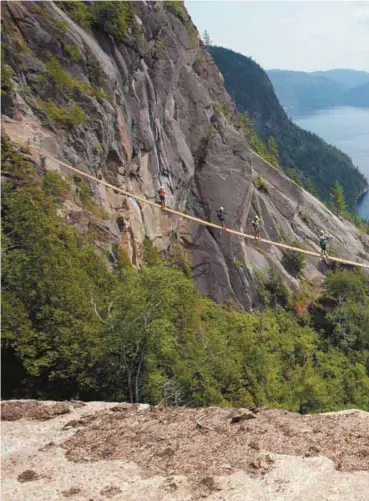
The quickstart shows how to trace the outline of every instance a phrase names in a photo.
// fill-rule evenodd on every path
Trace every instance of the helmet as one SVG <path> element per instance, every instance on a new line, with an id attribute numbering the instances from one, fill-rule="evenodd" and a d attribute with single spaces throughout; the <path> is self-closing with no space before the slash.
<path id="1" fill-rule="evenodd" d="M 220 210 L 224 210 L 224 207 L 222 206 L 221 205 Z"/>
<path id="2" fill-rule="evenodd" d="M 320 234 L 323 235 L 324 233 L 324 231 L 322 230 L 320 230 Z"/>

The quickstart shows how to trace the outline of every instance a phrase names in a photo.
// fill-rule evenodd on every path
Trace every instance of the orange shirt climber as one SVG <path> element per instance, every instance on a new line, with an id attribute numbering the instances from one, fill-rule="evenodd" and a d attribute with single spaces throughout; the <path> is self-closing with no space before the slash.
<path id="1" fill-rule="evenodd" d="M 161 186 L 159 191 L 160 203 L 162 208 L 166 207 L 165 206 L 165 190 L 163 186 Z"/>

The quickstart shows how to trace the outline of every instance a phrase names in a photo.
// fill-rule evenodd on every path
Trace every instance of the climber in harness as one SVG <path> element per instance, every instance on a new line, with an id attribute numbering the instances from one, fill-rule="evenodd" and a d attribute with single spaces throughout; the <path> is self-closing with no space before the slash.
<path id="1" fill-rule="evenodd" d="M 225 219 L 226 213 L 225 208 L 221 206 L 217 211 L 217 216 L 221 223 L 222 227 L 222 228 L 226 229 L 224 221 Z"/>
<path id="2" fill-rule="evenodd" d="M 253 220 L 252 219 L 252 224 L 254 232 L 254 238 L 256 239 L 260 239 L 260 231 L 262 227 L 261 228 L 260 220 L 258 215 L 257 214 Z"/>
<path id="3" fill-rule="evenodd" d="M 159 192 L 160 203 L 162 208 L 165 208 L 165 190 L 163 186 L 161 186 Z"/>
<path id="4" fill-rule="evenodd" d="M 328 258 L 329 257 L 326 250 L 327 242 L 330 237 L 329 237 L 322 229 L 319 234 L 321 251 L 321 257 L 325 256 L 326 257 Z"/>

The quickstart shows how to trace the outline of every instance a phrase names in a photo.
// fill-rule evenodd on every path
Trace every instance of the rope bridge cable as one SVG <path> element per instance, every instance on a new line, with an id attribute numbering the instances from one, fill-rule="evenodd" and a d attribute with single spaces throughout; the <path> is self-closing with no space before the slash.
<path id="1" fill-rule="evenodd" d="M 202 225 L 215 228 L 233 234 L 237 235 L 243 238 L 255 241 L 254 236 L 232 229 L 222 229 L 222 227 L 218 225 L 175 210 L 167 207 L 163 208 L 154 201 L 148 200 L 138 195 L 126 191 L 116 186 L 99 179 L 87 173 L 49 155 L 32 146 L 26 145 L 20 145 L 26 147 L 30 150 L 35 151 L 41 155 L 76 173 L 89 179 L 121 193 L 126 196 L 133 198 L 145 204 L 153 206 L 162 211 L 182 217 Z M 269 240 L 260 238 L 257 241 L 261 242 L 281 248 L 296 251 L 304 254 L 321 258 L 320 253 Z M 369 265 L 352 261 L 346 260 L 336 257 L 330 257 L 325 259 L 348 265 L 369 269 Z"/>

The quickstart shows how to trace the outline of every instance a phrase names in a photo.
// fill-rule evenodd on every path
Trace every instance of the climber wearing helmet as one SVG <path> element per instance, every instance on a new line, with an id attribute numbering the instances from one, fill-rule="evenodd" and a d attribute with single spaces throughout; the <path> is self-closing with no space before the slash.
<path id="1" fill-rule="evenodd" d="M 328 258 L 329 257 L 326 250 L 327 241 L 329 238 L 329 237 L 322 229 L 319 234 L 321 251 L 321 257 L 325 256 L 326 257 Z"/>
<path id="2" fill-rule="evenodd" d="M 256 215 L 252 222 L 252 224 L 254 232 L 254 238 L 256 239 L 260 239 L 260 228 L 261 230 L 260 220 L 258 215 Z"/>
<path id="3" fill-rule="evenodd" d="M 222 205 L 217 211 L 217 216 L 221 223 L 222 227 L 223 228 L 225 229 L 226 228 L 224 222 L 226 214 L 225 208 Z"/>
<path id="4" fill-rule="evenodd" d="M 165 206 L 165 190 L 163 186 L 161 186 L 159 192 L 160 203 L 162 208 L 166 207 Z"/>

